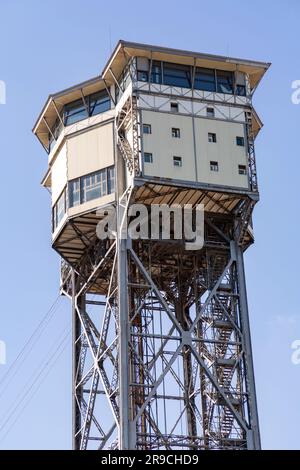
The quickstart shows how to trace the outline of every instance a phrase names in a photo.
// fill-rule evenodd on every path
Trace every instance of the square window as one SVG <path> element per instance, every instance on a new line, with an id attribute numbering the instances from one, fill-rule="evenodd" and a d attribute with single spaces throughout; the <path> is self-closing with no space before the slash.
<path id="1" fill-rule="evenodd" d="M 244 146 L 244 137 L 238 136 L 236 138 L 236 145 L 240 146 Z"/>
<path id="2" fill-rule="evenodd" d="M 210 170 L 213 171 L 218 172 L 219 170 L 218 162 L 216 161 L 210 161 Z"/>
<path id="3" fill-rule="evenodd" d="M 173 112 L 177 113 L 179 110 L 179 108 L 178 103 L 174 102 L 171 102 L 170 105 L 171 112 Z"/>
<path id="4" fill-rule="evenodd" d="M 214 133 L 208 133 L 208 142 L 212 143 L 216 143 L 217 139 L 216 138 L 216 134 Z"/>
<path id="5" fill-rule="evenodd" d="M 180 138 L 180 129 L 178 128 L 172 128 L 172 137 L 176 138 Z"/>
<path id="6" fill-rule="evenodd" d="M 146 152 L 144 152 L 144 162 L 147 163 L 153 163 L 153 157 L 152 153 Z"/>
<path id="7" fill-rule="evenodd" d="M 173 165 L 179 167 L 183 166 L 182 165 L 182 158 L 179 156 L 173 156 Z"/>
<path id="8" fill-rule="evenodd" d="M 150 134 L 152 133 L 152 129 L 150 124 L 143 124 L 143 134 Z"/>
<path id="9" fill-rule="evenodd" d="M 214 117 L 215 115 L 215 113 L 214 108 L 211 107 L 207 107 L 206 110 L 207 117 Z"/>
<path id="10" fill-rule="evenodd" d="M 245 175 L 247 174 L 246 165 L 238 165 L 238 173 L 241 175 Z"/>

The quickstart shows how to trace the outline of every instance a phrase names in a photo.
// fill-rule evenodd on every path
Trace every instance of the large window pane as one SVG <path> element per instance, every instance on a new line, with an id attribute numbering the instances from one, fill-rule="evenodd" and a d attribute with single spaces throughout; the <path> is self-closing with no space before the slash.
<path id="1" fill-rule="evenodd" d="M 216 90 L 215 77 L 215 72 L 213 69 L 197 68 L 195 73 L 195 77 L 194 88 L 207 91 L 214 91 Z"/>
<path id="2" fill-rule="evenodd" d="M 57 118 L 54 124 L 52 129 L 52 133 L 49 133 L 49 151 L 51 151 L 57 140 L 63 128 L 63 126 L 60 119 Z"/>
<path id="3" fill-rule="evenodd" d="M 233 73 L 229 71 L 221 71 L 217 70 L 217 91 L 223 93 L 227 93 L 232 94 L 233 92 Z"/>
<path id="4" fill-rule="evenodd" d="M 95 199 L 107 194 L 106 170 L 101 170 L 101 171 L 93 174 L 82 177 L 82 202 L 86 202 L 90 200 Z"/>
<path id="5" fill-rule="evenodd" d="M 110 109 L 110 99 L 107 93 L 108 92 L 99 92 L 94 94 L 90 95 L 89 100 L 89 107 L 90 115 L 95 115 L 106 111 Z"/>
<path id="6" fill-rule="evenodd" d="M 86 109 L 82 100 L 78 100 L 76 101 L 65 105 L 64 115 L 65 117 L 65 125 L 69 125 L 76 122 L 81 120 L 87 117 L 87 113 Z"/>
<path id="7" fill-rule="evenodd" d="M 80 179 L 75 179 L 77 180 L 74 180 L 69 183 L 69 207 L 73 207 L 80 204 Z"/>
<path id="8" fill-rule="evenodd" d="M 164 84 L 176 86 L 180 87 L 191 88 L 191 80 L 190 67 L 187 66 L 168 63 L 163 63 L 163 80 Z"/>
<path id="9" fill-rule="evenodd" d="M 108 194 L 115 192 L 115 168 L 113 167 L 109 168 L 108 169 Z"/>
<path id="10" fill-rule="evenodd" d="M 161 62 L 155 61 L 152 64 L 151 77 L 151 81 L 152 83 L 161 84 L 162 82 L 162 81 Z"/>
<path id="11" fill-rule="evenodd" d="M 82 179 L 82 202 L 86 202 L 93 199 L 100 197 L 101 193 L 100 187 L 100 183 L 99 179 L 98 174 L 94 174 L 92 175 L 84 176 Z"/>
<path id="12" fill-rule="evenodd" d="M 53 208 L 53 231 L 55 230 L 63 218 L 66 212 L 66 190 L 65 188 L 63 192 L 55 204 Z"/>
<path id="13" fill-rule="evenodd" d="M 246 89 L 245 85 L 241 85 L 237 84 L 236 87 L 236 94 L 242 96 L 246 96 Z"/>
<path id="14" fill-rule="evenodd" d="M 146 71 L 142 71 L 138 70 L 137 73 L 137 77 L 138 81 L 147 82 L 148 82 L 148 72 Z"/>

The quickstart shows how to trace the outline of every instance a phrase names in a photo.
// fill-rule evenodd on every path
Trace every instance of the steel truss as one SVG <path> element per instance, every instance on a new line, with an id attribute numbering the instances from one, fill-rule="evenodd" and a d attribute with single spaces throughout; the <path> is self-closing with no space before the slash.
<path id="1" fill-rule="evenodd" d="M 73 313 L 73 444 L 75 449 L 106 448 L 133 449 L 259 449 L 260 443 L 243 260 L 242 234 L 249 218 L 250 201 L 246 209 L 241 207 L 239 217 L 205 214 L 205 245 L 200 251 L 186 251 L 182 242 L 177 240 L 117 240 L 113 242 L 97 240 L 79 267 L 63 269 L 62 290 L 72 299 Z"/>

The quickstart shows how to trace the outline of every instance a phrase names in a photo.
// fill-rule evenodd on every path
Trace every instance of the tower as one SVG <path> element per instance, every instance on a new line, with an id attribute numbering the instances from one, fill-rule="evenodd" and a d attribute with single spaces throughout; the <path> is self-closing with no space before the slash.
<path id="1" fill-rule="evenodd" d="M 252 95 L 270 64 L 120 41 L 108 61 L 101 75 L 63 91 L 49 96 L 33 130 L 48 154 L 48 170 L 41 183 L 52 192 L 52 245 L 61 257 L 61 293 L 71 298 L 73 331 L 73 448 L 78 449 L 260 449 L 260 441 L 243 258 L 244 251 L 253 243 L 252 211 L 259 198 L 254 147 L 254 139 L 263 125 L 252 105 Z M 186 241 L 172 236 L 163 238 L 164 220 L 161 215 L 149 229 L 150 236 L 142 238 L 122 236 L 135 215 L 130 211 L 134 204 L 144 205 L 149 213 L 153 206 L 184 208 L 187 203 L 193 211 L 200 203 L 204 211 L 203 244 L 199 249 L 188 249 Z M 108 216 L 114 214 L 116 221 L 114 236 L 99 237 L 99 228 L 104 227 Z M 175 216 L 172 212 L 171 225 L 174 230 Z"/>

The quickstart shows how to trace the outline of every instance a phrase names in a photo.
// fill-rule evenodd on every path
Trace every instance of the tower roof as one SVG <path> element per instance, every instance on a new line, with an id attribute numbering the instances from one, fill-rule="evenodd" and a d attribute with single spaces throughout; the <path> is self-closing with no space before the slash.
<path id="1" fill-rule="evenodd" d="M 210 54 L 188 51 L 184 50 L 146 44 L 131 42 L 120 40 L 116 46 L 102 72 L 102 77 L 107 79 L 108 83 L 113 80 L 108 70 L 110 70 L 118 77 L 126 64 L 129 58 L 133 56 L 145 57 L 154 60 L 158 60 L 187 65 L 194 65 L 198 67 L 211 68 L 232 71 L 239 71 L 249 74 L 251 90 L 255 88 L 271 64 L 270 63 Z"/>
<path id="2" fill-rule="evenodd" d="M 94 92 L 99 91 L 114 83 L 113 75 L 118 78 L 130 58 L 134 56 L 144 57 L 154 60 L 158 60 L 187 65 L 194 65 L 198 67 L 211 68 L 232 71 L 240 71 L 248 74 L 252 93 L 271 64 L 266 62 L 262 62 L 235 58 L 224 56 L 202 53 L 126 41 L 120 39 L 100 75 L 56 93 L 50 94 L 32 130 L 44 147 L 47 148 L 49 133 L 57 119 L 61 119 L 60 112 L 65 104 L 77 99 L 81 99 L 85 96 Z"/>

